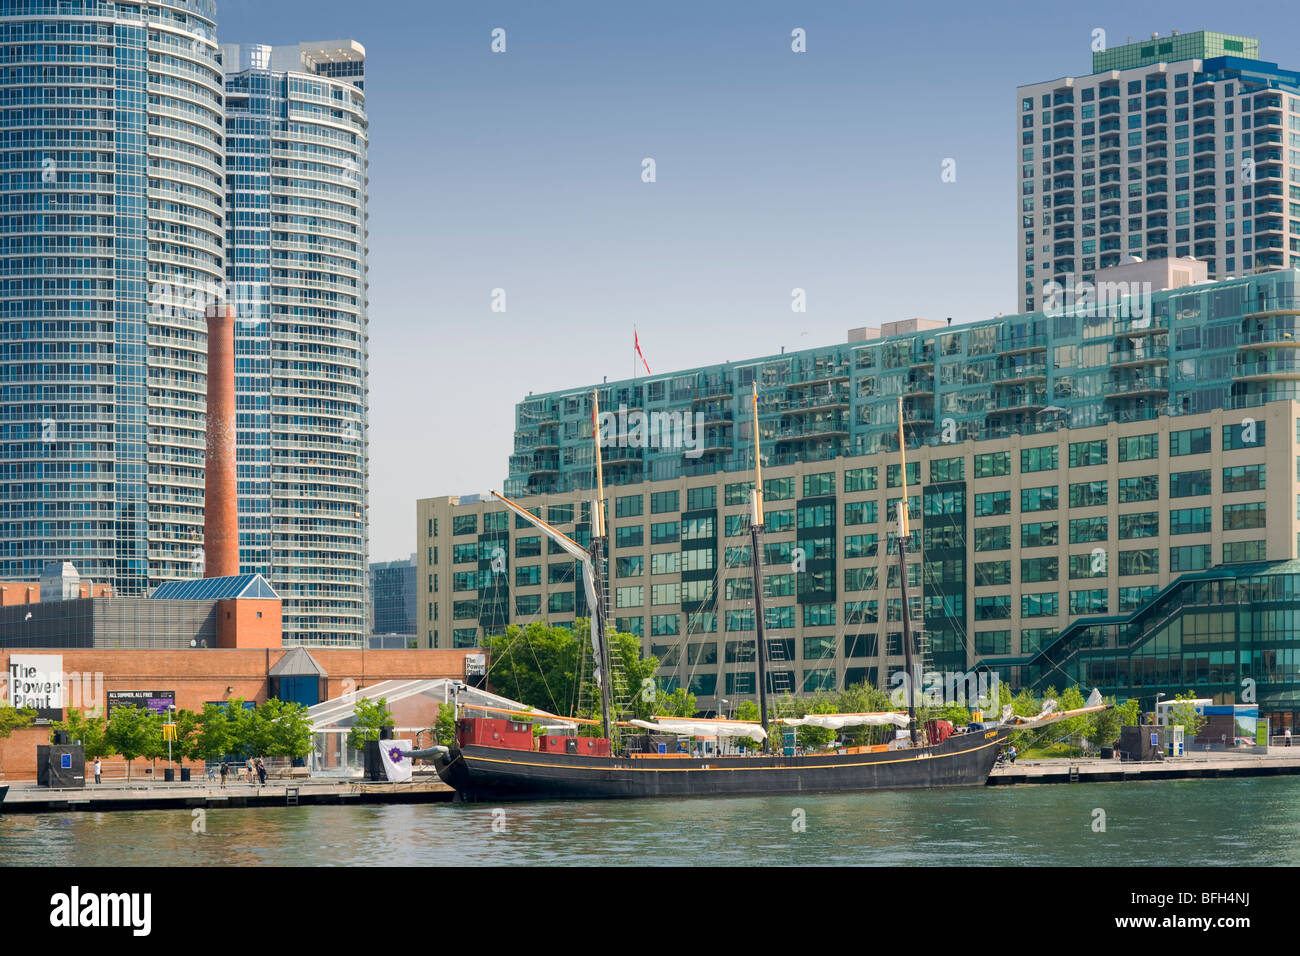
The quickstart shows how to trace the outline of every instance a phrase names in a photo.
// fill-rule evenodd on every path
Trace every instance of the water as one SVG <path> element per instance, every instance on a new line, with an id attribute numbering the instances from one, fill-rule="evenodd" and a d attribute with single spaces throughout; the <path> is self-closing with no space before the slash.
<path id="1" fill-rule="evenodd" d="M 756 865 L 1300 865 L 1300 777 L 971 788 L 839 795 L 539 803 L 335 806 L 208 810 L 199 834 L 191 810 L 0 815 L 0 865 L 183 865 L 206 866 L 285 865 Z M 1105 832 L 1093 831 L 1096 809 L 1105 810 Z"/>

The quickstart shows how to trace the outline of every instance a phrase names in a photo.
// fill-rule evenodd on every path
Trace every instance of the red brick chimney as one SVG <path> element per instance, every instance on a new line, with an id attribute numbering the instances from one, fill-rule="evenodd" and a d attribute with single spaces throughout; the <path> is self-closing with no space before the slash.
<path id="1" fill-rule="evenodd" d="M 236 430 L 234 362 L 235 307 L 223 304 L 207 308 L 208 345 L 204 536 L 204 577 L 215 577 L 240 574 L 236 473 Z"/>

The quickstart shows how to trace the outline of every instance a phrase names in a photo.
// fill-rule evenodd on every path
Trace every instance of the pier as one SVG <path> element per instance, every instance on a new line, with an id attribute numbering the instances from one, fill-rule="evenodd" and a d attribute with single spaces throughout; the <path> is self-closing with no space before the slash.
<path id="1" fill-rule="evenodd" d="M 1118 759 L 1072 758 L 1021 760 L 1013 765 L 993 768 L 987 785 L 1046 784 L 1085 782 L 1111 782 L 1210 778 L 1240 776 L 1300 775 L 1300 748 L 1273 747 L 1266 753 L 1237 754 L 1219 751 L 1193 754 L 1154 761 L 1122 761 Z"/>
<path id="2" fill-rule="evenodd" d="M 33 783 L 13 783 L 0 808 L 0 814 L 79 811 L 92 812 L 121 810 L 299 806 L 306 805 L 341 805 L 450 802 L 455 792 L 434 775 L 418 775 L 411 782 L 397 784 L 350 779 L 313 778 L 277 781 L 264 786 L 240 782 L 228 783 L 226 787 L 210 783 L 134 783 L 116 782 L 82 788 L 58 789 L 37 786 Z"/>

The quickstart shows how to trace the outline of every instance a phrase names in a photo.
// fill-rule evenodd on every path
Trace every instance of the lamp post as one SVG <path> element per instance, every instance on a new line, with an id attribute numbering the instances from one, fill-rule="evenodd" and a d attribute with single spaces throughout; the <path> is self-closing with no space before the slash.
<path id="1" fill-rule="evenodd" d="M 1157 726 L 1159 722 L 1158 717 L 1158 707 L 1160 699 L 1166 695 L 1162 692 L 1156 694 L 1154 707 L 1153 710 L 1153 719 Z"/>
<path id="2" fill-rule="evenodd" d="M 718 704 L 718 717 L 725 720 L 726 712 L 725 708 L 730 704 L 728 699 L 719 697 L 717 700 Z M 720 755 L 722 751 L 723 738 L 720 732 L 718 738 L 718 751 Z"/>

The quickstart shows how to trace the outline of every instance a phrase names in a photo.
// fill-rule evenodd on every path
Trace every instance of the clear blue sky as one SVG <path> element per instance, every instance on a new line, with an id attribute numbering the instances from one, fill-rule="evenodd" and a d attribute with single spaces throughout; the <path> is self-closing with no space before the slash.
<path id="1" fill-rule="evenodd" d="M 1111 46 L 1151 35 L 1207 29 L 1261 37 L 1261 58 L 1300 67 L 1284 47 L 1300 36 L 1300 9 L 1200 2 L 1080 4 L 848 2 L 433 2 L 422 0 L 219 0 L 220 41 L 282 44 L 351 37 L 365 45 L 371 130 L 370 205 L 371 560 L 402 558 L 415 548 L 415 499 L 500 489 L 511 449 L 514 403 L 527 394 L 631 376 L 633 324 L 654 373 L 842 341 L 848 328 L 915 316 L 971 321 L 1016 310 L 1018 161 L 1016 85 L 1090 72 L 1092 31 L 1102 27 Z M 790 33 L 799 26 L 807 32 L 807 53 L 792 54 Z M 807 289 L 807 313 L 790 312 L 793 287 Z M 506 29 L 507 53 L 490 52 L 491 30 Z M 640 181 L 644 157 L 656 159 L 657 183 Z M 492 289 L 506 289 L 507 312 L 490 311 Z M 956 159 L 956 182 L 941 182 L 941 163 Z"/>

